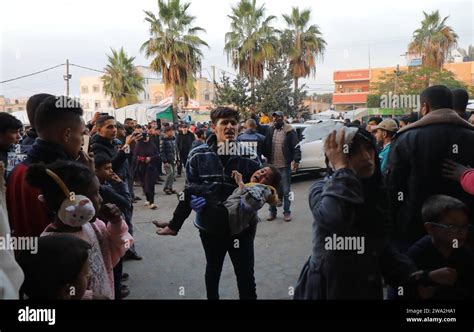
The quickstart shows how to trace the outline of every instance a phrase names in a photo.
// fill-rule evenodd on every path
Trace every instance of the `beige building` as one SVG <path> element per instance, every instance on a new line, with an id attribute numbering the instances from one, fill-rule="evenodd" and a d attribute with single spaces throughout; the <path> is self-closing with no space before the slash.
<path id="1" fill-rule="evenodd" d="M 7 98 L 3 96 L 0 95 L 0 111 L 4 112 L 8 112 L 10 113 L 20 111 L 26 111 L 26 104 L 29 97 Z"/>
<path id="2" fill-rule="evenodd" d="M 190 100 L 187 107 L 183 107 L 183 105 L 181 105 L 182 108 L 195 110 L 205 110 L 211 107 L 213 101 L 215 96 L 215 91 L 213 83 L 206 79 L 201 77 L 202 78 L 198 78 L 195 84 L 196 92 L 196 96 Z M 149 93 L 151 100 L 151 104 L 164 103 L 172 103 L 172 89 L 170 88 L 166 89 L 164 82 L 158 84 L 151 84 L 149 87 Z"/>
<path id="3" fill-rule="evenodd" d="M 316 114 L 321 112 L 329 110 L 331 105 L 330 103 L 326 103 L 317 101 L 310 99 L 305 99 L 304 101 L 304 105 L 307 106 L 308 106 L 308 112 L 312 114 Z"/>
<path id="4" fill-rule="evenodd" d="M 110 96 L 106 96 L 104 90 L 101 75 L 94 76 L 82 77 L 80 79 L 80 98 L 83 109 L 87 111 L 105 111 L 113 109 L 113 105 Z M 161 82 L 161 78 L 148 67 L 144 66 L 136 66 L 136 68 L 144 78 L 144 91 L 139 94 L 138 99 L 140 103 L 150 103 L 150 87 L 158 82 Z"/>
<path id="5" fill-rule="evenodd" d="M 113 108 L 112 103 L 110 96 L 105 95 L 103 87 L 103 83 L 100 76 L 91 76 L 87 77 L 81 77 L 79 81 L 80 81 L 80 97 L 82 108 L 87 111 L 94 111 L 109 110 Z"/>

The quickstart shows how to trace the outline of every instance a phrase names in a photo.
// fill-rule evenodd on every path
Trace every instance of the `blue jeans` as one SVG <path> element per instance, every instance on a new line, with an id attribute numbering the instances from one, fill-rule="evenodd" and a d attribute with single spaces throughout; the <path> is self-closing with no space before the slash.
<path id="1" fill-rule="evenodd" d="M 279 197 L 283 197 L 283 212 L 286 213 L 291 213 L 290 209 L 291 203 L 289 196 L 290 196 L 291 186 L 291 174 L 292 174 L 290 166 L 288 166 L 284 168 L 279 168 L 280 171 L 282 176 L 280 184 L 278 190 L 278 195 Z M 269 211 L 272 213 L 276 214 L 277 212 L 277 207 L 275 206 L 270 206 Z"/>

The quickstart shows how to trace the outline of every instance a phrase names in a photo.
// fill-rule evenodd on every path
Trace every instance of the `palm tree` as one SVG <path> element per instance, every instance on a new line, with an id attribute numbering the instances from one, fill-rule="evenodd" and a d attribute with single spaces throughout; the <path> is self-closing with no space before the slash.
<path id="1" fill-rule="evenodd" d="M 144 90 L 143 83 L 143 78 L 133 64 L 135 57 L 128 57 L 122 48 L 119 51 L 111 49 L 113 55 L 107 55 L 108 59 L 108 63 L 104 70 L 106 74 L 101 77 L 103 82 L 105 95 L 111 96 L 112 101 L 114 108 L 118 108 L 132 104 L 137 102 L 139 93 Z"/>
<path id="2" fill-rule="evenodd" d="M 289 42 L 288 48 L 282 50 L 287 55 L 289 63 L 289 70 L 294 80 L 294 86 L 295 92 L 298 88 L 298 80 L 302 77 L 308 77 L 312 72 L 313 76 L 316 74 L 316 58 L 324 54 L 326 43 L 317 25 L 309 25 L 311 14 L 311 9 L 306 9 L 300 12 L 299 7 L 293 7 L 290 15 L 282 15 L 288 26 L 283 35 L 283 39 Z"/>
<path id="3" fill-rule="evenodd" d="M 434 68 L 441 69 L 451 49 L 456 47 L 458 36 L 451 27 L 444 25 L 449 16 L 445 17 L 442 20 L 438 10 L 429 14 L 423 11 L 424 18 L 419 29 L 415 30 L 412 42 L 409 44 L 408 49 L 409 53 L 414 53 L 422 56 L 422 64 Z"/>
<path id="4" fill-rule="evenodd" d="M 277 51 L 279 43 L 277 36 L 278 31 L 270 25 L 277 18 L 274 16 L 265 17 L 265 6 L 263 5 L 257 8 L 256 0 L 242 0 L 234 7 L 232 7 L 232 15 L 227 15 L 231 20 L 231 31 L 226 33 L 225 38 L 225 50 L 230 61 L 231 59 L 234 69 L 238 70 L 240 74 L 249 79 L 253 97 L 255 88 L 255 80 L 263 80 L 265 67 L 277 59 Z"/>
<path id="5" fill-rule="evenodd" d="M 191 3 L 183 3 L 179 0 L 158 0 L 158 17 L 150 11 L 145 11 L 146 16 L 145 19 L 150 25 L 150 38 L 141 47 L 141 51 L 144 51 L 147 58 L 153 57 L 150 67 L 155 71 L 162 74 L 163 80 L 167 88 L 172 88 L 173 92 L 173 116 L 175 123 L 177 120 L 177 114 L 178 98 L 183 97 L 187 100 L 195 95 L 194 83 L 196 74 L 200 69 L 203 55 L 200 46 L 209 46 L 206 42 L 197 36 L 197 32 L 205 32 L 203 28 L 191 26 L 195 20 L 195 16 L 189 15 L 187 11 Z"/>

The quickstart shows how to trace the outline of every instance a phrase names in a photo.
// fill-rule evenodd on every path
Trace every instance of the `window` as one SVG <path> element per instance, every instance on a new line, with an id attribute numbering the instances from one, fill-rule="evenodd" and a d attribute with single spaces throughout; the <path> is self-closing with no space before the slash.
<path id="1" fill-rule="evenodd" d="M 82 86 L 81 89 L 81 93 L 86 94 L 88 93 L 88 86 Z"/>
<path id="2" fill-rule="evenodd" d="M 109 101 L 107 104 L 109 108 L 112 107 L 112 103 Z"/>
<path id="3" fill-rule="evenodd" d="M 204 97 L 205 101 L 209 101 L 210 99 L 210 94 L 209 93 L 205 93 Z"/>
<path id="4" fill-rule="evenodd" d="M 89 109 L 89 104 L 90 103 L 86 102 L 85 101 L 84 106 L 85 109 Z"/>
<path id="5" fill-rule="evenodd" d="M 99 93 L 100 92 L 100 88 L 99 85 L 94 85 L 93 88 L 93 92 L 95 93 Z"/>
<path id="6" fill-rule="evenodd" d="M 100 106 L 100 102 L 99 101 L 95 101 L 94 103 L 95 107 L 95 109 L 98 109 Z"/>

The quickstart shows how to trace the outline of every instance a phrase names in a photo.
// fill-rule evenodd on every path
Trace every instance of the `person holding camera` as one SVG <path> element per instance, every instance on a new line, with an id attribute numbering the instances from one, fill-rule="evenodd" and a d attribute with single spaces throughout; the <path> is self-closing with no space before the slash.
<path id="1" fill-rule="evenodd" d="M 136 170 L 146 198 L 145 206 L 153 210 L 157 209 L 157 207 L 154 203 L 155 189 L 155 183 L 158 176 L 158 163 L 160 156 L 160 152 L 154 143 L 150 139 L 150 135 L 145 129 L 142 133 L 142 139 L 138 142 L 135 147 L 133 160 L 136 166 Z"/>

